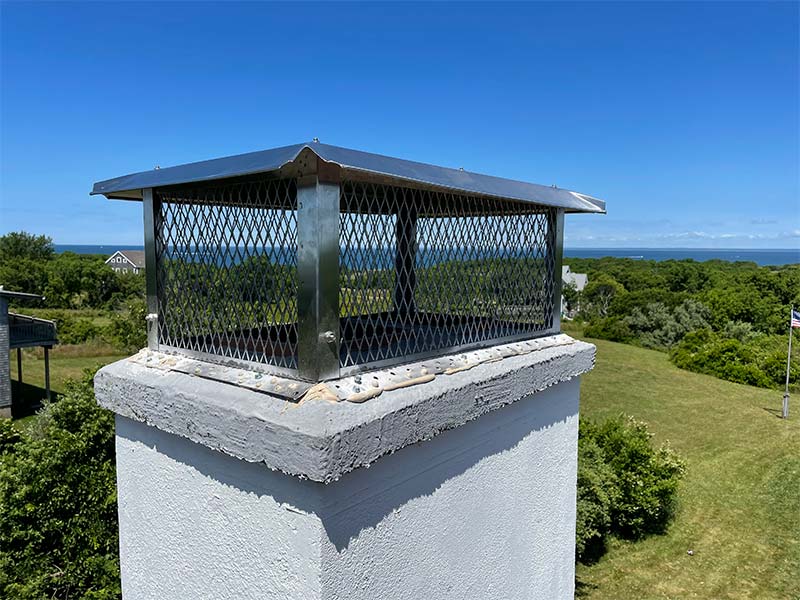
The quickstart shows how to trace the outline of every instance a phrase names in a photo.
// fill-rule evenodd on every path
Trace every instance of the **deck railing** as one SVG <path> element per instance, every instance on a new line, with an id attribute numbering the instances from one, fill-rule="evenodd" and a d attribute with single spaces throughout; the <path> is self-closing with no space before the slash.
<path id="1" fill-rule="evenodd" d="M 10 348 L 14 348 L 41 345 L 51 345 L 57 342 L 57 330 L 55 322 L 53 321 L 15 313 L 9 313 L 9 334 Z"/>

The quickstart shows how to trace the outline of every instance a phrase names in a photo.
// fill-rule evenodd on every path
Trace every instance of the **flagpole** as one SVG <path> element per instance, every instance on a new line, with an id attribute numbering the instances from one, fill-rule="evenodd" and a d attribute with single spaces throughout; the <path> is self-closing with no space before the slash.
<path id="1" fill-rule="evenodd" d="M 789 339 L 787 358 L 787 364 L 785 384 L 785 392 L 783 397 L 782 414 L 782 418 L 787 419 L 788 415 L 789 387 L 790 370 L 791 360 L 791 351 L 793 332 L 793 328 L 792 324 L 794 313 L 793 304 L 790 308 L 790 316 Z"/>

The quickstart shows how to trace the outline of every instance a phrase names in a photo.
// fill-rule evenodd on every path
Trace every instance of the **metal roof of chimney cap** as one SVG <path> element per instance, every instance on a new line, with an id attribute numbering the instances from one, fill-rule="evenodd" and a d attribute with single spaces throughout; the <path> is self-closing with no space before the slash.
<path id="1" fill-rule="evenodd" d="M 308 149 L 323 161 L 337 166 L 345 171 L 357 172 L 385 177 L 429 188 L 522 201 L 561 208 L 568 212 L 605 213 L 605 202 L 585 194 L 564 189 L 469 172 L 462 169 L 453 169 L 324 144 L 315 139 L 311 142 L 209 160 L 126 175 L 95 183 L 90 194 L 101 194 L 114 199 L 142 199 L 142 189 L 172 185 L 199 182 L 263 173 L 277 172 L 299 158 L 304 149 Z"/>
<path id="2" fill-rule="evenodd" d="M 143 200 L 148 316 L 148 349 L 179 358 L 169 361 L 204 377 L 233 378 L 233 383 L 296 399 L 319 382 L 337 380 L 333 388 L 344 389 L 346 377 L 352 398 L 370 397 L 385 386 L 422 380 L 476 360 L 494 360 L 524 350 L 538 338 L 559 334 L 564 213 L 605 213 L 605 203 L 591 196 L 559 188 L 510 180 L 322 144 L 315 138 L 313 142 L 127 175 L 96 183 L 91 193 L 114 199 Z M 524 344 L 508 350 L 507 344 Z"/>

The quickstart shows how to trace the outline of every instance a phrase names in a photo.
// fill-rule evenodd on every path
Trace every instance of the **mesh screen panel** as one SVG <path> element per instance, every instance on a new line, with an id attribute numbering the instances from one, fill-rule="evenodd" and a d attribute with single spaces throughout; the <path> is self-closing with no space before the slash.
<path id="1" fill-rule="evenodd" d="M 339 214 L 339 366 L 344 369 L 384 364 L 482 346 L 551 332 L 553 327 L 556 274 L 556 209 L 506 200 L 348 180 L 341 182 Z M 213 360 L 228 359 L 291 369 L 298 369 L 298 266 L 297 191 L 295 179 L 254 178 L 155 189 L 155 242 L 159 348 L 194 352 Z"/>
<path id="2" fill-rule="evenodd" d="M 156 220 L 156 249 L 159 344 L 216 356 L 295 369 L 297 362 L 297 244 L 296 187 L 293 179 L 262 180 L 155 190 L 160 207 Z"/>
<path id="3" fill-rule="evenodd" d="M 481 345 L 497 340 L 528 336 L 551 330 L 553 323 L 555 271 L 555 209 L 522 203 L 379 184 L 344 181 L 341 188 L 340 225 L 340 299 L 341 330 L 340 365 L 346 367 Z"/>

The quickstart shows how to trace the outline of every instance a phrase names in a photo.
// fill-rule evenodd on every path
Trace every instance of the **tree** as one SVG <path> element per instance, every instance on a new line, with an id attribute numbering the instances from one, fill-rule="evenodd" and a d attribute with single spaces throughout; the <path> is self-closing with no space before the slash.
<path id="1" fill-rule="evenodd" d="M 707 284 L 709 277 L 706 269 L 702 264 L 689 260 L 684 261 L 666 261 L 664 268 L 666 281 L 668 288 L 674 292 L 686 292 L 695 293 L 701 291 Z"/>
<path id="2" fill-rule="evenodd" d="M 8 290 L 39 294 L 43 294 L 48 280 L 47 262 L 34 260 L 26 257 L 10 259 L 0 258 L 0 283 Z"/>
<path id="3" fill-rule="evenodd" d="M 689 332 L 709 326 L 710 312 L 702 303 L 692 299 L 686 299 L 678 306 L 671 310 L 666 306 L 660 303 L 653 303 L 643 309 L 635 308 L 631 315 L 625 318 L 626 323 L 638 338 L 642 345 L 646 347 L 667 349 L 677 343 Z"/>
<path id="4" fill-rule="evenodd" d="M 104 261 L 102 256 L 82 256 L 66 251 L 48 263 L 48 281 L 45 292 L 47 306 L 55 308 L 99 308 L 108 303 L 120 286 L 120 277 Z"/>
<path id="5" fill-rule="evenodd" d="M 21 230 L 20 232 L 13 232 L 0 236 L 0 263 L 19 259 L 42 260 L 48 260 L 53 257 L 54 250 L 51 238 L 47 236 L 30 234 Z"/>
<path id="6" fill-rule="evenodd" d="M 565 308 L 567 312 L 571 313 L 580 308 L 580 300 L 583 292 L 578 291 L 577 286 L 572 280 L 562 287 L 562 295 L 566 304 Z"/>
<path id="7" fill-rule="evenodd" d="M 626 291 L 623 285 L 611 276 L 606 274 L 602 274 L 592 278 L 584 290 L 583 295 L 586 301 L 590 303 L 593 309 L 599 316 L 604 317 L 608 315 L 610 305 L 614 298 L 622 294 Z"/>

